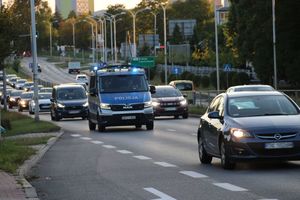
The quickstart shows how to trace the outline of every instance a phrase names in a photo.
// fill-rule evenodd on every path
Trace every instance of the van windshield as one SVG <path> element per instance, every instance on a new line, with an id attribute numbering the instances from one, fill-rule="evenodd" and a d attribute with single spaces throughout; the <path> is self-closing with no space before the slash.
<path id="1" fill-rule="evenodd" d="M 134 92 L 144 92 L 148 91 L 148 89 L 146 81 L 144 75 L 120 75 L 116 76 L 103 76 L 99 78 L 99 89 L 101 93 L 115 93 Z"/>
<path id="2" fill-rule="evenodd" d="M 193 88 L 192 83 L 176 83 L 176 88 L 180 90 L 181 91 L 189 91 L 193 90 Z"/>
<path id="3" fill-rule="evenodd" d="M 70 100 L 85 99 L 87 98 L 86 93 L 83 87 L 75 87 L 73 88 L 62 88 L 58 89 L 57 94 L 57 99 L 60 100 Z"/>

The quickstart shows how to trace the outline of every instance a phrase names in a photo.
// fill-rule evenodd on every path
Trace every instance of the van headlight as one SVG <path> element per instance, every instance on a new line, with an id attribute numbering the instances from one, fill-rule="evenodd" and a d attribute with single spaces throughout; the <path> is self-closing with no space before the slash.
<path id="1" fill-rule="evenodd" d="M 152 102 L 153 107 L 157 107 L 161 104 L 159 102 Z"/>
<path id="2" fill-rule="evenodd" d="M 88 107 L 89 103 L 88 105 L 88 102 L 87 102 L 83 104 L 83 107 Z"/>
<path id="3" fill-rule="evenodd" d="M 100 106 L 100 108 L 106 110 L 110 110 L 111 109 L 111 105 L 106 103 L 101 103 Z"/>
<path id="4" fill-rule="evenodd" d="M 180 101 L 180 105 L 185 106 L 183 105 L 187 105 L 187 100 L 185 99 Z"/>
<path id="5" fill-rule="evenodd" d="M 56 105 L 60 108 L 64 108 L 66 106 L 64 105 L 60 103 L 59 103 Z"/>
<path id="6" fill-rule="evenodd" d="M 144 103 L 144 108 L 147 108 L 152 107 L 152 101 L 149 101 Z"/>

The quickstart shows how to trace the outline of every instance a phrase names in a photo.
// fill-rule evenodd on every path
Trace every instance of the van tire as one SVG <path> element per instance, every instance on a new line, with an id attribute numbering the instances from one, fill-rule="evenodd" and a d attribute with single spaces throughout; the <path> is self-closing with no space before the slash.
<path id="1" fill-rule="evenodd" d="M 89 120 L 88 119 L 89 126 L 89 130 L 94 131 L 96 128 L 96 124 L 92 122 Z"/>
<path id="2" fill-rule="evenodd" d="M 104 132 L 105 130 L 105 126 L 98 124 L 98 132 Z"/>
<path id="3" fill-rule="evenodd" d="M 154 126 L 154 122 L 153 121 L 146 124 L 147 131 L 148 130 L 153 130 Z"/>

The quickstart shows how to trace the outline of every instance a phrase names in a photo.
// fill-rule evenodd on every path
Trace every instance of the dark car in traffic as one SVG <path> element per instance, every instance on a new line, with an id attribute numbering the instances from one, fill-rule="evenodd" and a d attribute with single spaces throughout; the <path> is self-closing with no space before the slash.
<path id="1" fill-rule="evenodd" d="M 268 85 L 259 84 L 255 85 L 240 85 L 229 87 L 226 91 L 227 93 L 232 92 L 237 92 L 254 91 L 273 91 L 275 90 L 272 86 Z"/>
<path id="2" fill-rule="evenodd" d="M 187 101 L 180 91 L 178 89 L 171 86 L 166 85 L 162 85 L 160 86 L 156 86 L 156 93 L 152 94 L 152 103 L 154 111 L 154 115 L 157 116 L 173 116 L 177 119 L 180 115 L 184 118 L 188 118 L 188 105 Z"/>
<path id="3" fill-rule="evenodd" d="M 20 97 L 23 92 L 24 91 L 18 90 L 15 90 L 11 91 L 11 92 L 8 99 L 8 104 L 9 108 L 13 108 L 14 106 L 18 106 L 18 102 L 20 99 Z"/>
<path id="4" fill-rule="evenodd" d="M 198 129 L 198 150 L 201 163 L 207 164 L 211 163 L 213 157 L 221 158 L 221 163 L 224 169 L 233 169 L 237 161 L 262 160 L 300 160 L 300 110 L 296 103 L 286 95 L 277 91 L 271 92 L 245 92 L 223 93 L 214 98 L 207 110 L 205 114 L 201 117 Z"/>
<path id="5" fill-rule="evenodd" d="M 20 98 L 18 102 L 18 111 L 21 112 L 26 109 L 26 111 L 29 107 L 29 103 L 32 99 L 34 94 L 32 93 L 34 92 L 23 92 L 20 96 Z"/>
<path id="6" fill-rule="evenodd" d="M 88 114 L 88 104 L 86 92 L 83 86 L 79 85 L 66 84 L 62 84 L 60 85 L 54 86 L 52 92 L 51 105 L 50 112 L 51 116 L 51 120 L 59 121 L 60 119 L 65 118 L 70 118 L 81 117 L 82 119 L 86 119 Z"/>

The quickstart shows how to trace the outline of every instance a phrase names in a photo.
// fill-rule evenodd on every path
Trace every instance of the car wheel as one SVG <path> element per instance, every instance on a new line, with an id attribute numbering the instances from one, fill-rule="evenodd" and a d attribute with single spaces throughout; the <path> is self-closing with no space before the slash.
<path id="1" fill-rule="evenodd" d="M 105 130 L 105 126 L 101 125 L 98 123 L 98 132 L 104 132 Z"/>
<path id="2" fill-rule="evenodd" d="M 185 119 L 189 118 L 188 117 L 188 113 L 186 113 L 181 116 Z"/>
<path id="3" fill-rule="evenodd" d="M 146 125 L 147 130 L 153 130 L 154 126 L 154 122 L 152 122 L 154 121 L 150 122 L 147 124 Z"/>
<path id="4" fill-rule="evenodd" d="M 54 121 L 60 121 L 60 119 L 56 112 L 54 110 Z"/>
<path id="5" fill-rule="evenodd" d="M 203 142 L 203 140 L 201 136 L 200 136 L 198 140 L 198 151 L 200 162 L 203 164 L 210 164 L 212 161 L 212 156 L 209 155 L 205 149 Z"/>
<path id="6" fill-rule="evenodd" d="M 29 112 L 29 114 L 32 115 L 34 114 L 34 111 L 33 113 L 30 109 Z M 52 117 L 51 115 L 51 119 L 52 121 Z"/>
<path id="7" fill-rule="evenodd" d="M 235 165 L 235 163 L 230 159 L 229 155 L 228 148 L 225 144 L 223 140 L 222 139 L 220 147 L 221 157 L 221 164 L 224 169 L 234 169 Z"/>
<path id="8" fill-rule="evenodd" d="M 82 117 L 82 120 L 86 120 L 88 118 L 86 117 Z"/>
<path id="9" fill-rule="evenodd" d="M 14 107 L 11 105 L 9 105 L 9 109 L 12 109 Z"/>
<path id="10" fill-rule="evenodd" d="M 94 131 L 96 128 L 96 124 L 92 122 L 89 120 L 88 119 L 89 126 L 89 130 Z"/>
<path id="11" fill-rule="evenodd" d="M 175 115 L 174 118 L 177 119 L 179 118 L 179 115 Z"/>
<path id="12" fill-rule="evenodd" d="M 139 129 L 143 126 L 141 125 L 135 125 L 136 128 Z"/>

